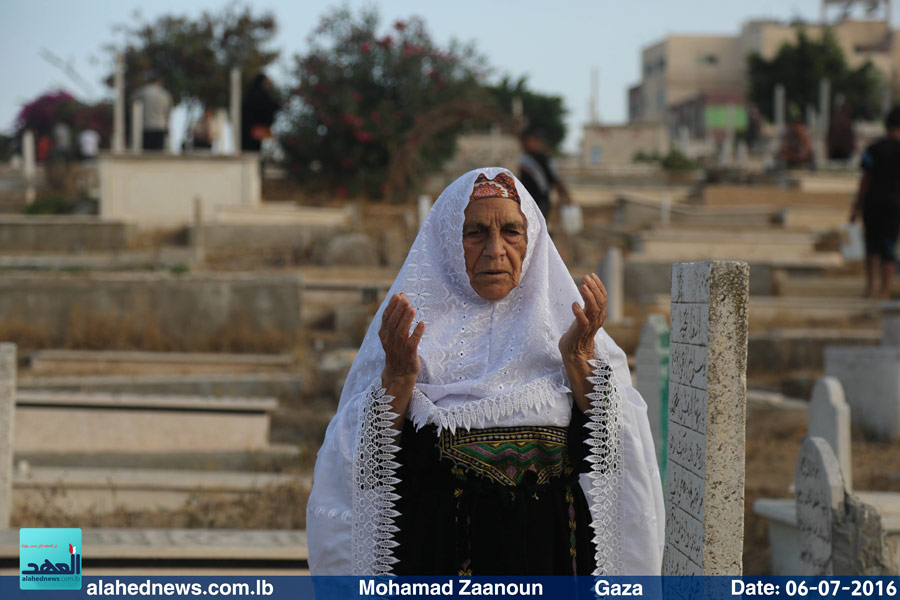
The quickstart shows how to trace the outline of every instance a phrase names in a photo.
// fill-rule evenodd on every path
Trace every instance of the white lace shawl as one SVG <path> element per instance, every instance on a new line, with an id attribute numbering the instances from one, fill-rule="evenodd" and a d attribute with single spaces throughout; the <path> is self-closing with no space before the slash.
<path id="1" fill-rule="evenodd" d="M 339 405 L 318 455 L 313 488 L 307 508 L 307 530 L 312 574 L 390 574 L 394 562 L 395 533 L 396 431 L 391 428 L 390 398 L 379 385 L 385 357 L 377 333 L 388 298 L 402 291 L 417 310 L 416 320 L 427 325 L 419 350 L 422 367 L 407 416 L 419 427 L 429 422 L 451 430 L 502 423 L 505 416 L 533 414 L 570 393 L 557 343 L 572 321 L 571 304 L 582 298 L 551 240 L 535 202 L 517 179 L 516 184 L 527 225 L 527 246 L 519 285 L 504 299 L 494 303 L 481 299 L 469 285 L 462 249 L 462 224 L 475 178 L 481 172 L 491 179 L 504 169 L 484 168 L 464 174 L 442 193 L 423 224 L 400 272 L 371 324 L 343 388 Z M 662 494 L 644 402 L 632 387 L 624 354 L 601 328 L 595 340 L 592 409 L 587 429 L 591 471 L 581 478 L 593 519 L 597 574 L 659 574 L 663 526 Z M 471 398 L 448 406 L 444 399 Z"/>

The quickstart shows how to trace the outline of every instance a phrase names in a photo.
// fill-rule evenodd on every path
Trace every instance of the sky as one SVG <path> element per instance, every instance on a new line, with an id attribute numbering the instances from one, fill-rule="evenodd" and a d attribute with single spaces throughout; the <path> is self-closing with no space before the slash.
<path id="1" fill-rule="evenodd" d="M 307 49 L 306 39 L 327 9 L 344 3 L 355 9 L 374 5 L 379 11 L 385 31 L 395 21 L 414 15 L 422 17 L 431 36 L 442 46 L 452 39 L 473 43 L 493 69 L 494 77 L 527 75 L 530 88 L 539 92 L 562 96 L 568 110 L 567 123 L 569 131 L 563 148 L 573 150 L 580 136 L 581 125 L 588 120 L 592 67 L 599 70 L 598 113 L 602 122 L 619 123 L 627 119 L 626 89 L 640 80 L 640 49 L 672 34 L 738 34 L 742 21 L 759 18 L 819 21 L 820 0 L 627 0 L 457 0 L 438 2 L 432 0 L 332 1 L 306 0 L 253 0 L 253 12 L 273 11 L 280 29 L 272 47 L 281 50 L 281 57 L 269 73 L 279 83 L 288 83 L 292 56 Z M 62 88 L 83 100 L 98 100 L 111 95 L 101 80 L 111 71 L 112 58 L 103 48 L 123 40 L 113 29 L 116 24 L 133 23 L 136 10 L 148 21 L 165 14 L 198 16 L 205 10 L 216 11 L 227 5 L 227 0 L 0 0 L 0 132 L 10 132 L 21 105 L 48 90 Z M 47 51 L 64 60 L 89 83 L 90 90 L 80 88 L 59 68 L 41 56 Z M 892 19 L 895 28 L 900 26 L 900 11 L 895 10 Z"/>

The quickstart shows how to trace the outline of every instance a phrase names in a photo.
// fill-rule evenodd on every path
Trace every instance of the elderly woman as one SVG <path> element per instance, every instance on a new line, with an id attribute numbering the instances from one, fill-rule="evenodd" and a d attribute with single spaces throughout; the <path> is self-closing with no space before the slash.
<path id="1" fill-rule="evenodd" d="M 535 202 L 517 179 L 504 169 L 484 168 L 462 175 L 443 192 L 426 219 L 395 282 L 372 323 L 345 384 L 336 415 L 331 422 L 317 460 L 314 487 L 306 510 L 311 570 L 316 575 L 341 574 L 658 574 L 661 565 L 663 518 L 661 487 L 644 402 L 631 385 L 625 355 L 602 329 L 607 294 L 596 274 L 585 278 L 577 288 L 555 248 Z"/>

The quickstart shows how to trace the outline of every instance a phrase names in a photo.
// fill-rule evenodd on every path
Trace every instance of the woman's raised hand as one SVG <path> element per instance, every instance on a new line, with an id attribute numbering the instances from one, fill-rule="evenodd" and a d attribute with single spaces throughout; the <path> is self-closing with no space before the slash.
<path id="1" fill-rule="evenodd" d="M 385 367 L 382 377 L 383 385 L 387 386 L 397 380 L 410 380 L 414 383 L 421 367 L 417 349 L 425 329 L 425 323 L 420 321 L 410 335 L 409 329 L 415 316 L 415 310 L 407 298 L 402 294 L 395 294 L 388 303 L 382 315 L 382 322 L 379 335 L 385 354 Z"/>
<path id="2" fill-rule="evenodd" d="M 393 423 L 395 429 L 402 431 L 404 419 L 421 365 L 417 349 L 425 329 L 425 323 L 420 321 L 410 335 L 409 330 L 415 315 L 415 310 L 406 297 L 401 294 L 395 294 L 390 300 L 383 313 L 379 335 L 385 354 L 385 365 L 381 379 L 382 386 L 392 398 L 392 410 L 397 416 Z"/>
<path id="3" fill-rule="evenodd" d="M 587 396 L 593 388 L 588 379 L 592 371 L 589 361 L 595 359 L 594 350 L 594 338 L 605 321 L 607 296 L 606 290 L 595 273 L 584 277 L 583 282 L 579 289 L 584 300 L 585 307 L 582 309 L 578 303 L 573 303 L 572 309 L 574 316 L 572 324 L 559 340 L 559 348 L 575 402 L 583 413 L 587 413 L 591 408 L 590 401 Z"/>
<path id="4" fill-rule="evenodd" d="M 594 337 L 604 323 L 606 316 L 607 293 L 597 274 L 592 274 L 584 277 L 579 290 L 584 301 L 584 309 L 577 303 L 573 303 L 572 309 L 574 316 L 574 320 L 569 328 L 560 339 L 558 346 L 564 361 L 576 359 L 584 361 L 594 359 Z"/>

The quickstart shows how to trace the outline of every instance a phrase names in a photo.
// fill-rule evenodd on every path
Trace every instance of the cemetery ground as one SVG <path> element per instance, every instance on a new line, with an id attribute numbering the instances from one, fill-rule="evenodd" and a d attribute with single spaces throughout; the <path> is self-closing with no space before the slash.
<path id="1" fill-rule="evenodd" d="M 52 426 L 72 434 L 53 457 L 21 446 L 14 453 L 16 478 L 11 526 L 78 526 L 86 528 L 229 530 L 304 530 L 306 500 L 317 450 L 338 400 L 342 383 L 371 316 L 393 280 L 419 225 L 415 206 L 297 196 L 286 183 L 264 181 L 261 205 L 203 208 L 175 231 L 154 236 L 116 218 L 0 216 L 0 340 L 18 343 L 18 444 L 42 442 L 32 415 L 53 406 L 65 415 Z M 769 183 L 698 186 L 639 178 L 584 178 L 571 187 L 584 212 L 585 230 L 575 237 L 556 232 L 556 242 L 576 278 L 596 270 L 610 287 L 611 315 L 606 328 L 631 358 L 635 356 L 643 324 L 650 315 L 670 316 L 672 264 L 715 259 L 749 262 L 749 322 L 744 500 L 743 573 L 771 573 L 766 521 L 752 510 L 756 498 L 791 498 L 796 464 L 807 429 L 806 404 L 765 400 L 782 395 L 808 402 L 814 381 L 826 371 L 826 347 L 871 346 L 883 341 L 878 304 L 858 298 L 863 286 L 860 265 L 843 260 L 837 231 L 845 220 L 855 174 L 825 173 L 812 177 L 801 174 L 787 189 Z M 900 491 L 900 443 L 875 440 L 854 423 L 852 448 L 854 490 Z M 174 454 L 161 452 L 160 442 L 137 427 L 129 440 L 116 438 L 95 424 L 89 440 L 79 436 L 79 418 L 116 419 L 159 402 L 160 423 L 183 448 Z M 83 480 L 103 491 L 99 502 L 80 495 L 72 480 L 54 480 L 53 472 L 84 466 Z M 141 487 L 128 472 L 158 472 L 173 481 L 153 481 L 155 500 L 136 498 L 132 491 Z M 25 489 L 28 471 L 46 474 L 40 486 Z M 238 440 L 223 448 L 226 430 Z M 112 450 L 133 443 L 131 454 Z M 185 471 L 197 481 L 178 483 Z M 187 437 L 179 426 L 197 428 Z M 101 447 L 92 454 L 82 444 Z"/>
<path id="2" fill-rule="evenodd" d="M 793 496 L 792 485 L 802 440 L 807 434 L 807 418 L 805 409 L 786 409 L 754 405 L 748 403 L 746 449 L 745 532 L 743 561 L 745 574 L 767 574 L 771 572 L 770 561 L 771 554 L 765 520 L 753 512 L 753 502 L 759 498 L 789 498 Z M 869 440 L 855 427 L 852 436 L 852 455 L 854 487 L 863 490 L 900 492 L 900 441 L 884 442 Z"/>
<path id="3" fill-rule="evenodd" d="M 309 490 L 295 483 L 261 490 L 256 494 L 236 500 L 196 497 L 182 508 L 164 511 L 130 511 L 121 507 L 111 512 L 88 511 L 73 515 L 61 512 L 55 500 L 65 492 L 61 486 L 47 491 L 41 503 L 14 511 L 12 527 L 51 527 L 56 526 L 162 528 L 231 528 L 238 526 L 249 529 L 305 529 L 305 502 Z M 788 410 L 750 404 L 747 415 L 744 574 L 766 574 L 770 572 L 770 552 L 765 520 L 752 511 L 753 502 L 758 498 L 789 498 L 801 443 L 807 432 L 806 410 Z M 859 429 L 854 429 L 852 442 L 854 483 L 862 489 L 900 492 L 900 442 L 867 441 Z M 303 447 L 297 464 L 290 467 L 299 473 L 309 473 L 314 463 L 317 438 L 325 434 L 320 418 L 317 427 L 310 424 L 309 417 L 322 413 L 311 408 L 285 416 L 284 422 L 272 424 L 286 438 L 309 440 Z"/>

